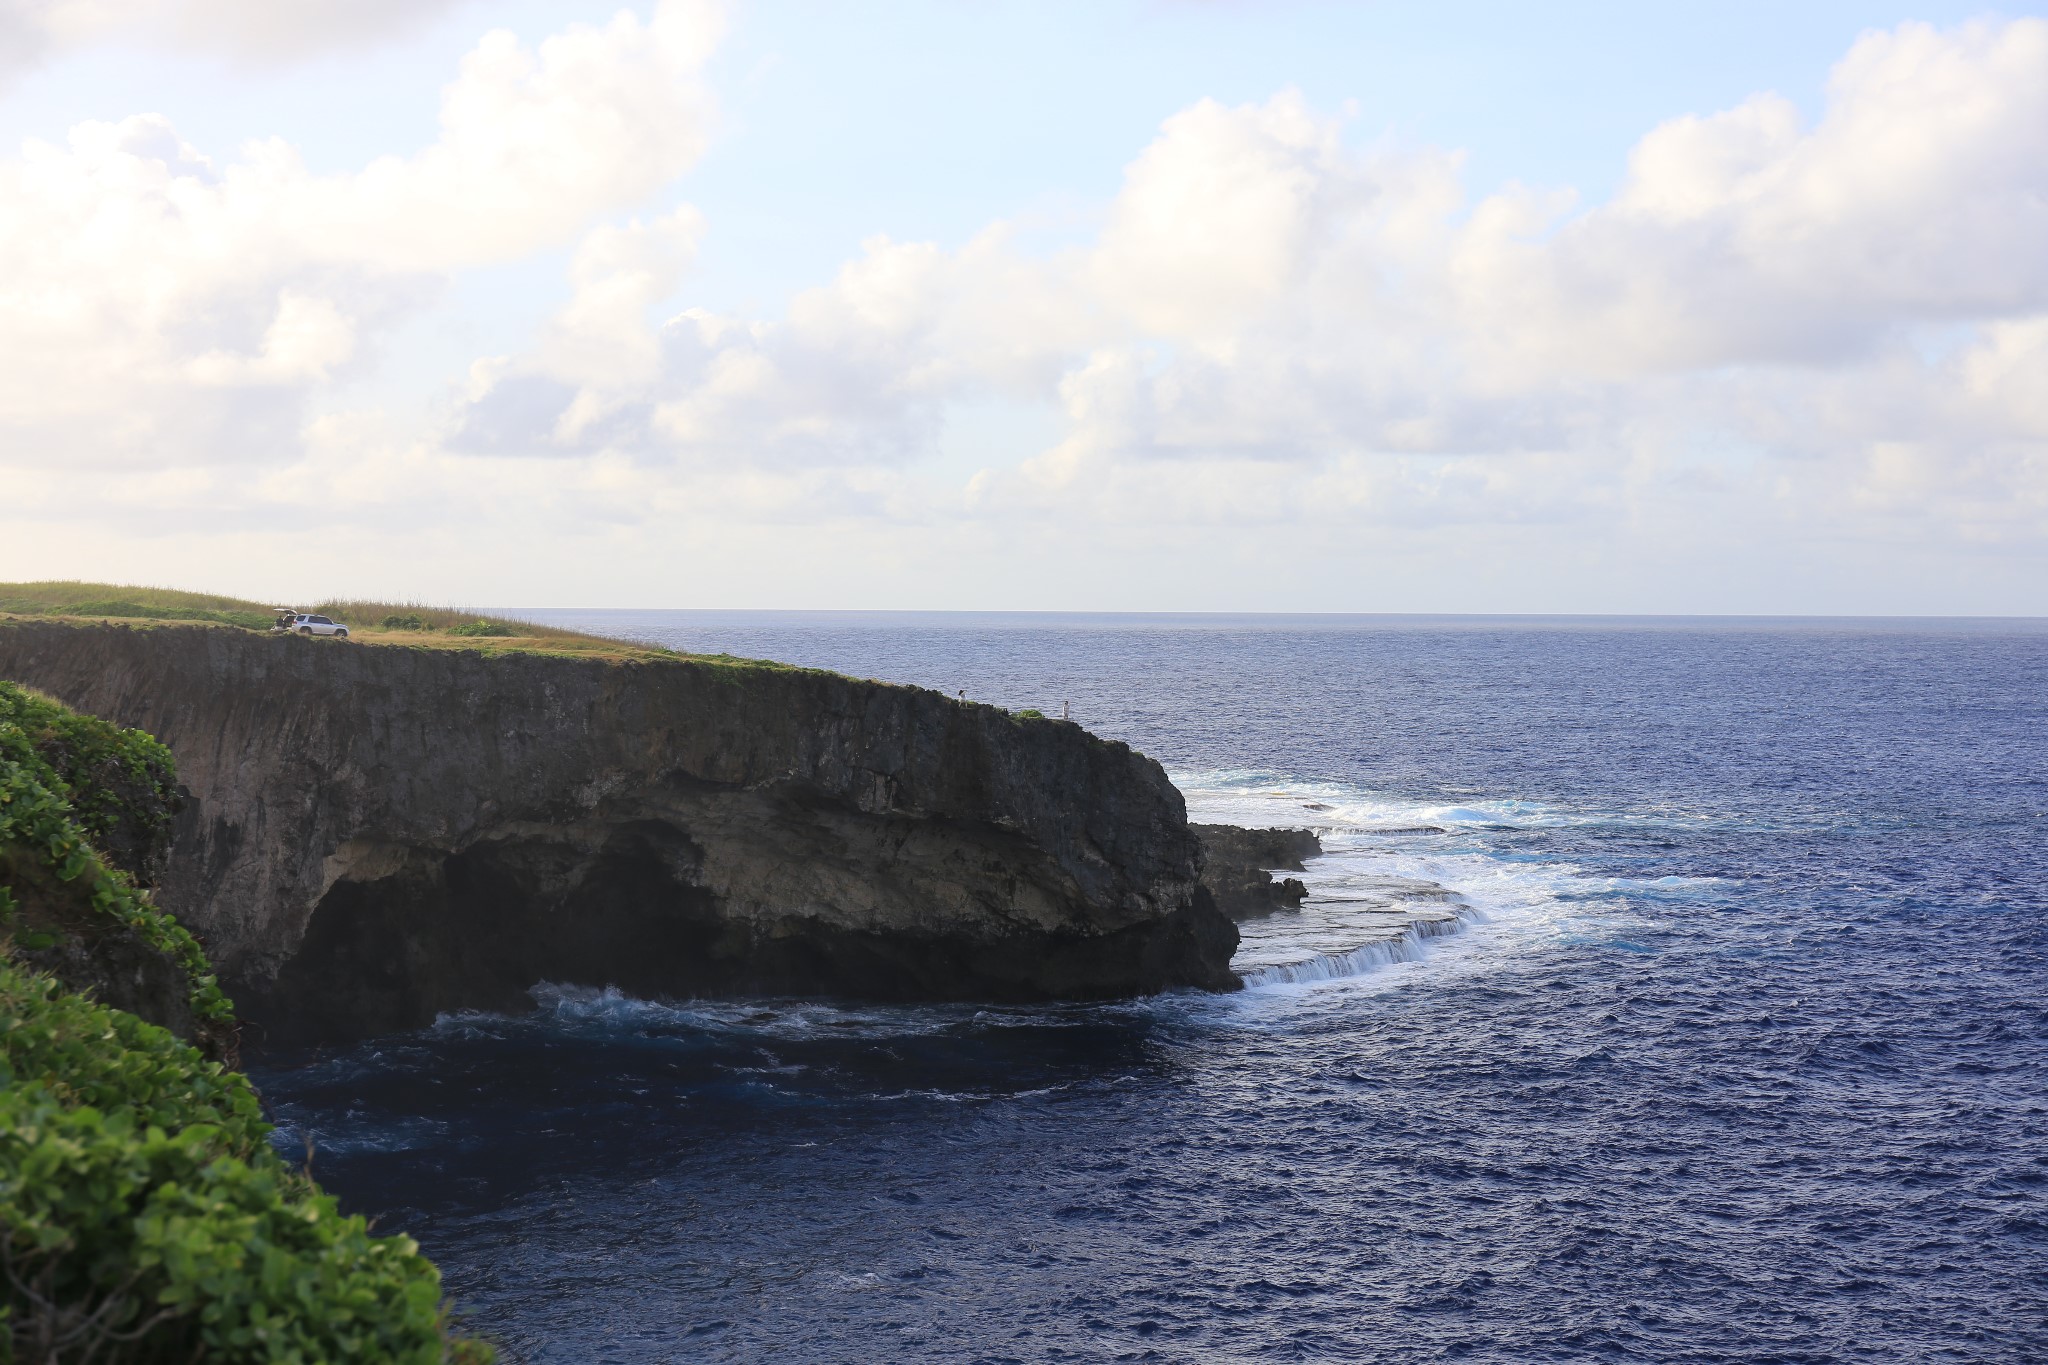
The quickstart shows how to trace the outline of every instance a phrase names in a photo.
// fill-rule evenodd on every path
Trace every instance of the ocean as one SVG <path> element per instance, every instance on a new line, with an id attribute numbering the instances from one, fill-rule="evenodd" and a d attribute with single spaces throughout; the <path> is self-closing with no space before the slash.
<path id="1" fill-rule="evenodd" d="M 422 1242 L 466 1319 L 525 1362 L 2048 1361 L 2048 621 L 1987 621 L 1148 616 L 563 611 L 527 615 L 679 647 L 810 664 L 1072 718 L 1157 757 L 1200 819 L 1320 829 L 1304 911 L 1245 926 L 1246 991 L 1092 1006 L 879 1008 L 825 1000 L 653 1001 L 543 984 L 529 1014 L 446 1016 L 431 1028 L 350 1048 L 268 1057 L 254 1075 L 281 1122 L 278 1137 L 344 1204 Z"/>

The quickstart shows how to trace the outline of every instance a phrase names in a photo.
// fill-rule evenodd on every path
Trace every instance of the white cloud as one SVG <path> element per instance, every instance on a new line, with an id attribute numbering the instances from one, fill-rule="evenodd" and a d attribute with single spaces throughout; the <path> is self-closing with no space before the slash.
<path id="1" fill-rule="evenodd" d="M 102 42 L 161 47 L 222 55 L 245 63 L 291 61 L 377 41 L 419 26 L 465 0 L 0 0 L 0 82 L 56 54 Z"/>
<path id="2" fill-rule="evenodd" d="M 703 12 L 670 8 L 524 47 L 502 33 L 481 42 L 449 89 L 438 143 L 346 176 L 312 176 L 286 146 L 262 143 L 217 166 L 149 117 L 78 129 L 66 148 L 33 146 L 0 177 L 0 252 L 35 264 L 0 287 L 0 350 L 25 359 L 0 379 L 0 428 L 78 459 L 156 468 L 265 455 L 260 479 L 221 474 L 156 489 L 259 522 L 319 489 L 326 515 L 355 524 L 523 523 L 529 503 L 590 534 L 655 536 L 664 526 L 869 527 L 970 553 L 948 528 L 978 527 L 987 547 L 1021 534 L 1157 544 L 1222 530 L 1336 547 L 1421 533 L 1561 546 L 1623 530 L 1649 544 L 1944 543 L 2048 549 L 2048 22 L 1871 33 L 1845 55 L 1814 122 L 1774 95 L 1651 129 L 1608 203 L 1518 185 L 1469 199 L 1455 153 L 1354 143 L 1294 92 L 1236 109 L 1205 100 L 1169 118 L 1131 162 L 1092 242 L 1034 255 L 999 221 L 958 249 L 877 237 L 774 320 L 689 307 L 688 276 L 707 225 L 693 210 L 647 211 L 702 150 L 708 104 L 696 77 L 717 25 Z M 577 238 L 562 308 L 534 338 L 476 362 L 444 428 L 307 408 L 309 398 L 374 357 L 377 336 L 442 274 Z M 1058 434 L 1030 454 L 964 473 L 952 415 L 990 400 L 1054 413 Z"/>
<path id="3" fill-rule="evenodd" d="M 1207 99 L 1168 120 L 1159 137 L 1130 167 L 1087 272 L 1092 288 L 1144 333 L 1188 339 L 1236 337 L 1276 307 L 1285 307 L 1311 285 L 1316 264 L 1371 208 L 1378 187 L 1350 163 L 1334 122 L 1316 119 L 1300 96 L 1288 92 L 1262 106 L 1232 110 Z"/>
<path id="4" fill-rule="evenodd" d="M 1102 504 L 1103 489 L 1128 486 L 1130 502 L 1105 516 L 1193 516 L 1230 498 L 1180 503 L 1160 486 L 1189 484 L 1188 461 L 1262 473 L 1301 494 L 1328 464 L 1413 454 L 1440 464 L 1389 463 L 1436 487 L 1462 457 L 1514 452 L 1625 463 L 1666 451 L 1672 497 L 1702 487 L 1700 447 L 1845 461 L 1836 476 L 1896 479 L 1902 449 L 1923 460 L 2038 438 L 2038 316 L 2048 311 L 2048 23 L 2029 21 L 1940 32 L 1919 25 L 1863 38 L 1836 69 L 1825 114 L 1809 128 L 1786 101 L 1764 95 L 1721 115 L 1673 120 L 1643 138 L 1616 199 L 1581 211 L 1568 196 L 1513 187 L 1470 204 L 1455 155 L 1353 148 L 1295 93 L 1235 110 L 1205 101 L 1171 118 L 1130 167 L 1093 246 L 1046 259 L 1019 255 L 1001 223 L 958 252 L 881 239 L 775 323 L 683 313 L 666 324 L 659 371 L 646 365 L 645 293 L 620 328 L 640 359 L 600 382 L 548 349 L 501 364 L 498 402 L 554 416 L 525 428 L 532 449 L 612 448 L 692 466 L 744 457 L 769 465 L 899 466 L 932 448 L 948 403 L 995 391 L 1058 406 L 1066 437 L 1018 470 L 994 469 L 974 485 L 979 508 Z M 1973 479 L 2015 486 L 2033 477 L 2033 463 L 1990 455 L 1957 465 Z M 1518 517 L 1526 482 L 1489 476 L 1497 516 Z M 1927 336 L 1960 326 L 1967 344 L 1929 359 Z M 608 426 L 560 416 L 593 409 L 618 419 Z M 589 318 L 581 287 L 563 327 Z"/>
<path id="5" fill-rule="evenodd" d="M 1763 363 L 1813 364 L 1851 360 L 1902 326 L 2006 316 L 2048 308 L 2048 23 L 2036 20 L 1941 33 L 1920 24 L 1862 38 L 1833 74 L 1825 116 L 1805 131 L 1788 103 L 1768 95 L 1714 117 L 1677 119 L 1652 132 L 1635 150 L 1628 182 L 1616 200 L 1532 239 L 1511 227 L 1469 234 L 1459 262 L 1468 308 L 1496 299 L 1508 313 L 1540 323 L 1504 329 L 1504 360 L 1539 374 L 1628 375 L 1651 369 Z"/>
<path id="6" fill-rule="evenodd" d="M 76 127 L 64 146 L 32 141 L 0 173 L 0 338 L 0 430 L 6 450 L 91 464 L 227 461 L 289 453 L 297 443 L 292 427 L 308 394 L 365 358 L 378 332 L 434 294 L 445 272 L 520 258 L 571 239 L 594 218 L 643 201 L 669 184 L 701 154 L 711 110 L 698 73 L 719 31 L 715 10 L 670 0 L 646 22 L 624 12 L 602 28 L 573 27 L 530 48 L 502 30 L 483 37 L 444 92 L 439 140 L 409 157 L 384 157 L 348 175 L 312 174 L 289 145 L 271 138 L 220 164 L 183 143 L 166 120 L 150 114 Z"/>

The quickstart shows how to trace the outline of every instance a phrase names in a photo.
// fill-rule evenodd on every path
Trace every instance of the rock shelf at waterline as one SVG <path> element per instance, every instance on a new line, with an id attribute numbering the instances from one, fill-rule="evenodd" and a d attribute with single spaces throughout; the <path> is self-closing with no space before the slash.
<path id="1" fill-rule="evenodd" d="M 801 993 L 899 1001 L 1107 999 L 1181 988 L 1235 989 L 1236 930 L 1197 879 L 1200 853 L 1179 793 L 1153 759 L 1068 723 L 957 701 L 933 691 L 726 657 L 626 661 L 378 645 L 341 648 L 211 626 L 150 627 L 20 620 L 0 623 L 0 676 L 33 685 L 82 710 L 153 732 L 173 750 L 189 793 L 158 899 L 202 938 L 250 1029 L 245 1044 L 352 1038 L 423 1025 L 446 1011 L 520 1009 L 539 980 L 663 997 Z"/>
<path id="2" fill-rule="evenodd" d="M 1273 870 L 1304 871 L 1304 859 L 1319 857 L 1324 851 L 1318 836 L 1311 830 L 1294 828 L 1247 828 L 1229 824 L 1195 824 L 1191 826 L 1203 845 L 1202 885 L 1210 892 L 1219 907 L 1236 922 L 1298 907 L 1307 893 L 1303 881 L 1289 877 L 1274 879 Z"/>
<path id="3" fill-rule="evenodd" d="M 1419 960 L 1428 941 L 1455 933 L 1485 918 L 1457 892 L 1436 882 L 1406 877 L 1350 878 L 1338 889 L 1321 889 L 1312 881 L 1299 912 L 1240 922 L 1241 944 L 1232 964 L 1248 988 L 1314 982 L 1359 975 L 1393 963 Z"/>

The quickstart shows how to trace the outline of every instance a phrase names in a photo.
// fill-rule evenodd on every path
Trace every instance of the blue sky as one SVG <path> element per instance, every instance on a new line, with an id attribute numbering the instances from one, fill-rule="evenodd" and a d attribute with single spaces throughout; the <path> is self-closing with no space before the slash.
<path id="1" fill-rule="evenodd" d="M 640 6 L 622 29 L 610 4 L 308 4 L 289 18 L 234 0 L 0 0 L 0 131 L 21 150 L 0 181 L 0 240 L 14 261 L 13 391 L 2 387 L 0 577 L 113 574 L 275 595 L 333 590 L 542 605 L 1204 609 L 2048 613 L 2048 423 L 2031 393 L 2048 373 L 2048 249 L 2033 229 L 2048 171 L 2040 20 L 1956 5 L 988 4 Z M 522 130 L 502 148 L 444 132 L 446 92 L 474 87 L 478 117 Z M 581 26 L 587 43 L 553 75 L 542 43 Z M 500 28 L 507 67 L 461 82 Z M 109 489 L 87 519 L 66 492 L 84 477 Z"/>

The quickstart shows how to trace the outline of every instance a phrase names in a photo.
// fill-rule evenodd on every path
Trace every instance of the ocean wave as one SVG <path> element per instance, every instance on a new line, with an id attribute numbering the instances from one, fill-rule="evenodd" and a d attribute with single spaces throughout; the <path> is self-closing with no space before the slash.
<path id="1" fill-rule="evenodd" d="M 394 1116 L 381 1110 L 367 1112 L 350 1110 L 316 1120 L 300 1111 L 300 1106 L 282 1106 L 276 1113 L 276 1125 L 269 1137 L 274 1148 L 296 1164 L 322 1155 L 351 1156 L 411 1151 L 446 1144 L 453 1133 L 450 1122 L 417 1115 Z"/>
<path id="2" fill-rule="evenodd" d="M 749 999 L 669 1001 L 636 997 L 611 986 L 599 988 L 542 981 L 530 990 L 539 1016 L 558 1025 L 595 1029 L 609 1033 L 728 1035 L 754 1035 L 774 1039 L 799 1040 L 941 1034 L 971 1025 L 984 1009 L 968 1005 L 868 1006 L 799 999 Z"/>
<path id="3" fill-rule="evenodd" d="M 1697 904 L 1729 895 L 1733 883 L 1718 877 L 1659 876 L 1639 878 L 1591 873 L 1574 861 L 1530 852 L 1521 831 L 1603 823 L 1706 822 L 1708 814 L 1578 811 L 1511 797 L 1430 801 L 1266 770 L 1244 769 L 1178 774 L 1191 820 L 1249 825 L 1308 825 L 1322 838 L 1324 853 L 1298 874 L 1309 890 L 1302 910 L 1240 925 L 1242 943 L 1234 964 L 1249 987 L 1305 985 L 1356 978 L 1392 965 L 1428 962 L 1432 943 L 1473 924 L 1496 925 L 1484 951 L 1530 951 L 1546 945 L 1571 950 L 1653 927 L 1664 905 Z M 1440 916 L 1447 903 L 1456 909 L 1455 919 Z"/>
<path id="4" fill-rule="evenodd" d="M 1781 832 L 1833 826 L 1837 820 L 1812 813 L 1787 812 L 1768 823 L 1722 811 L 1661 806 L 1651 809 L 1581 806 L 1509 796 L 1462 795 L 1449 799 L 1391 792 L 1340 781 L 1305 777 L 1261 769 L 1176 770 L 1168 775 L 1186 799 L 1191 819 L 1235 824 L 1304 826 L 1333 832 L 1391 836 L 1518 830 L 1625 828 L 1649 830 Z"/>
<path id="5" fill-rule="evenodd" d="M 1313 954 L 1298 961 L 1282 962 L 1244 968 L 1240 972 L 1247 989 L 1314 984 L 1359 976 L 1387 966 L 1424 960 L 1426 942 L 1461 932 L 1467 922 L 1462 919 L 1419 920 L 1406 926 L 1398 936 L 1370 940 L 1343 952 Z"/>
<path id="6" fill-rule="evenodd" d="M 437 1017 L 430 1032 L 445 1038 L 499 1037 L 537 1030 L 550 1033 L 687 1042 L 703 1039 L 719 1043 L 852 1041 L 973 1034 L 1009 1029 L 1041 1030 L 1096 1025 L 1106 1016 L 1135 1011 L 1135 1002 L 1048 1003 L 1008 1006 L 969 1002 L 874 1005 L 791 997 L 670 1000 L 635 996 L 613 986 L 597 987 L 542 981 L 529 990 L 535 1009 L 518 1015 L 475 1011 L 450 1012 Z"/>

